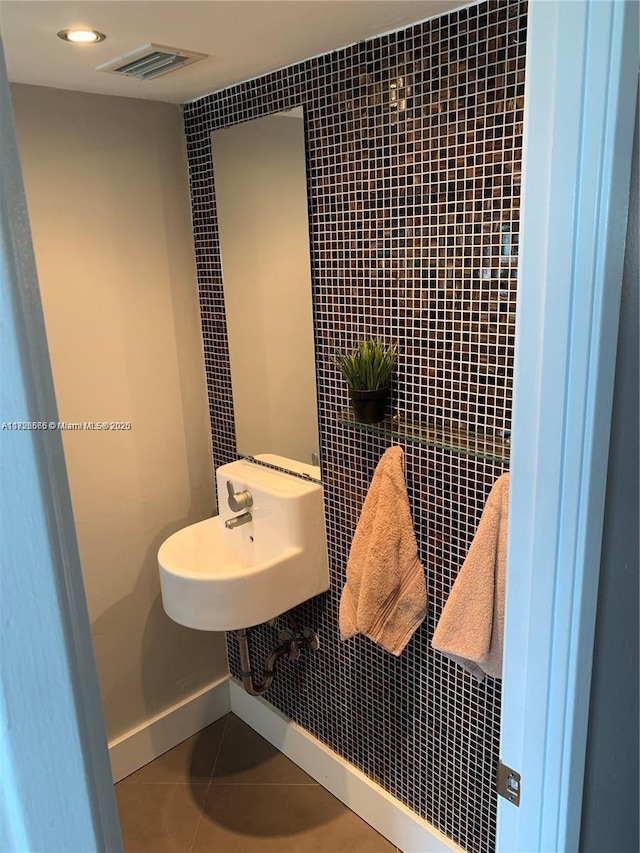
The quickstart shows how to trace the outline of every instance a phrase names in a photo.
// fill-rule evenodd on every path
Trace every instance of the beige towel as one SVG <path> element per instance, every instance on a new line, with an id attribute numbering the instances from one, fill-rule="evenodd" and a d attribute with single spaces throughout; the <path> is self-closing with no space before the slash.
<path id="1" fill-rule="evenodd" d="M 456 579 L 433 636 L 432 646 L 467 669 L 481 682 L 486 675 L 496 678 L 502 677 L 507 531 L 509 473 L 500 476 L 491 490 L 470 550 Z"/>
<path id="2" fill-rule="evenodd" d="M 426 587 L 424 570 L 417 556 L 417 548 L 407 495 L 403 465 L 404 453 L 398 446 L 388 449 L 380 459 L 363 506 L 352 544 L 347 567 L 347 580 L 341 596 L 339 618 L 341 639 L 345 640 L 361 632 L 395 655 L 399 655 L 426 616 Z"/>

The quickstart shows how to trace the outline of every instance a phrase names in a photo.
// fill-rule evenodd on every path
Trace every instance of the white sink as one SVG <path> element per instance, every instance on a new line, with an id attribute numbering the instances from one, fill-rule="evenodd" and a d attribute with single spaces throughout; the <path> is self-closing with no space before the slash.
<path id="1" fill-rule="evenodd" d="M 240 459 L 222 467 L 216 473 L 219 515 L 184 528 L 168 538 L 159 549 L 158 558 L 163 606 L 169 616 L 182 625 L 203 630 L 233 630 L 263 623 L 327 589 L 329 585 L 322 485 Z M 236 494 L 249 490 L 253 499 L 252 505 L 234 512 L 229 509 L 228 481 Z M 245 523 L 230 530 L 224 523 L 239 516 Z"/>

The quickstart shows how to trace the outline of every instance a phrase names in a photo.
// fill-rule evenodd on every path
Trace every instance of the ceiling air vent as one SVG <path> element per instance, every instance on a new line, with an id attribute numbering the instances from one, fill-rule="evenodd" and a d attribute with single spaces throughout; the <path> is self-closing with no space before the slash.
<path id="1" fill-rule="evenodd" d="M 98 66 L 95 70 L 145 80 L 149 80 L 162 75 L 167 74 L 207 57 L 206 54 L 150 43 Z"/>

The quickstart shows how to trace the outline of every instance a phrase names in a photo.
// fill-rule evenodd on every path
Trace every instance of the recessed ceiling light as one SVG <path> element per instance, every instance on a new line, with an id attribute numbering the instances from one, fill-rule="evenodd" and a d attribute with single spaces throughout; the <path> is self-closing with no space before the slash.
<path id="1" fill-rule="evenodd" d="M 96 30 L 85 28 L 69 28 L 58 32 L 57 36 L 63 40 L 78 44 L 94 44 L 105 40 L 106 36 Z"/>

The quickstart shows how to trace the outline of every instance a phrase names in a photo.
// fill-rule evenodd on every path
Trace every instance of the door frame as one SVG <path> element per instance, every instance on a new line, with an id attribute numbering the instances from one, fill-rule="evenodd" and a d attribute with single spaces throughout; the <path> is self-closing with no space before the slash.
<path id="1" fill-rule="evenodd" d="M 638 4 L 613 0 L 548 2 L 530 2 L 525 107 L 523 197 L 517 313 L 515 378 L 501 737 L 501 761 L 522 775 L 520 807 L 499 798 L 497 851 L 573 851 L 578 849 L 582 800 L 596 608 L 632 148 L 638 66 Z"/>
<path id="2" fill-rule="evenodd" d="M 103 716 L 61 436 L 57 427 L 58 415 L 3 51 L 0 42 L 0 422 L 30 427 L 0 429 L 0 455 L 3 484 L 0 494 L 1 545 L 0 598 L 1 649 L 0 656 L 0 764 L 3 773 L 0 800 L 0 850 L 119 851 L 122 847 Z"/>
<path id="3" fill-rule="evenodd" d="M 498 815 L 498 851 L 564 851 L 578 848 L 591 666 L 627 200 L 632 146 L 634 89 L 637 83 L 637 4 L 610 0 L 534 0 L 530 3 L 525 120 L 525 160 L 516 357 L 509 558 L 501 752 L 502 760 L 523 775 L 520 808 L 500 800 Z M 63 742 L 35 717 L 27 755 L 39 755 L 38 776 L 53 801 L 62 790 L 80 837 L 94 837 L 87 849 L 119 849 L 118 824 L 84 600 L 59 434 L 55 460 L 38 457 L 35 440 L 28 444 L 39 475 L 23 483 L 34 505 L 42 506 L 40 537 L 32 537 L 33 565 L 10 561 L 4 580 L 24 582 L 48 565 L 56 584 L 39 588 L 39 602 L 48 606 L 59 627 L 58 645 L 49 651 L 66 665 L 69 678 L 49 679 L 50 656 L 31 660 L 34 683 L 45 677 L 50 705 L 65 707 L 70 740 Z M 9 234 L 8 252 L 29 262 L 10 264 L 2 257 L 3 282 L 29 295 L 15 314 L 11 336 L 20 370 L 11 377 L 31 419 L 57 420 L 53 390 L 27 223 L 15 230 L 11 208 L 24 207 L 23 190 L 0 205 L 3 231 Z M 20 840 L 28 830 L 32 838 L 51 816 L 43 807 L 35 814 L 32 791 L 25 787 L 29 769 L 2 723 L 0 746 L 5 752 L 3 802 L 11 820 L 4 825 Z M 20 697 L 24 656 L 17 645 L 3 661 L 9 679 L 5 688 L 34 715 L 33 683 Z M 8 154 L 3 146 L 1 170 L 20 174 L 15 140 Z M 4 66 L 0 57 L 4 131 L 11 122 Z M 53 540 L 67 557 L 61 561 L 50 550 Z M 69 788 L 61 783 L 61 767 L 68 770 Z M 41 625 L 33 612 L 34 637 Z"/>

